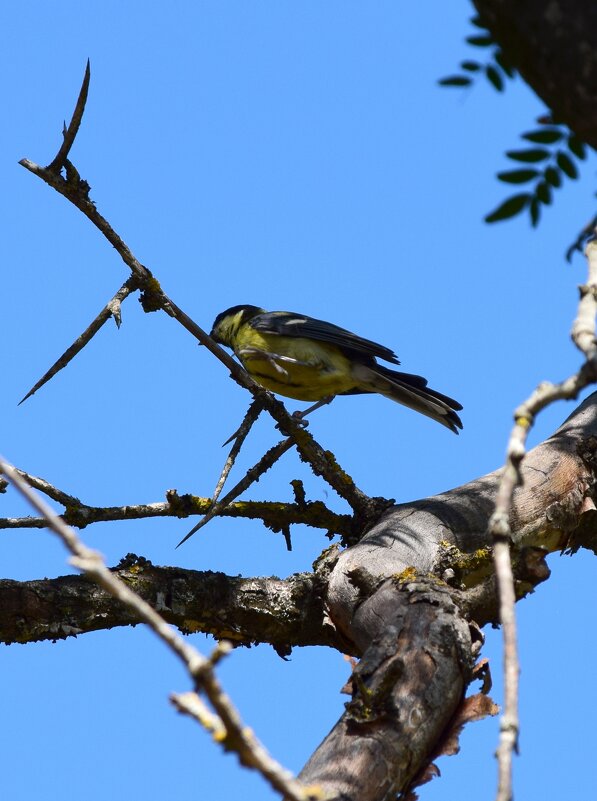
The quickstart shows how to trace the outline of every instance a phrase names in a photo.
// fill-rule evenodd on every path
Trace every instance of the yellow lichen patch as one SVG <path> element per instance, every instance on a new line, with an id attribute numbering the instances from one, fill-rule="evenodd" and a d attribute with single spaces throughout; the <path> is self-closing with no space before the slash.
<path id="1" fill-rule="evenodd" d="M 394 578 L 399 584 L 403 584 L 412 581 L 416 579 L 418 574 L 416 568 L 412 566 L 409 566 L 399 574 L 395 575 Z"/>
<path id="2" fill-rule="evenodd" d="M 454 545 L 443 541 L 441 545 L 443 550 L 439 562 L 439 572 L 443 575 L 446 570 L 454 571 L 456 584 L 466 587 L 473 586 L 492 573 L 493 567 L 492 550 L 487 546 L 468 553 L 461 551 Z"/>
<path id="3" fill-rule="evenodd" d="M 303 790 L 305 801 L 324 801 L 328 796 L 324 790 L 320 785 L 306 785 Z"/>

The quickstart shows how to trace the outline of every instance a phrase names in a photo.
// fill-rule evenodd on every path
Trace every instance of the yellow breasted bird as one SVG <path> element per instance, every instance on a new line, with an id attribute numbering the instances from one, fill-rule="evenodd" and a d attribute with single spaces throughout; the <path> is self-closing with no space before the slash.
<path id="1" fill-rule="evenodd" d="M 462 424 L 457 412 L 463 408 L 456 400 L 427 387 L 427 380 L 421 376 L 395 371 L 377 363 L 376 357 L 396 365 L 401 364 L 392 350 L 330 323 L 293 312 L 281 311 L 270 312 L 253 305 L 236 305 L 217 315 L 210 335 L 215 341 L 232 349 L 252 378 L 260 385 L 278 394 L 298 400 L 327 402 L 336 395 L 378 393 L 437 421 L 457 434 Z"/>

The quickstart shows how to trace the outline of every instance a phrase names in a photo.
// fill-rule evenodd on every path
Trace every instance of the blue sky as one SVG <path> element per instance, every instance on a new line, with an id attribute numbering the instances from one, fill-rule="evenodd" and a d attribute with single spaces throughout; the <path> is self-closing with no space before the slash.
<path id="1" fill-rule="evenodd" d="M 2 182 L 3 376 L 0 449 L 11 461 L 95 505 L 161 501 L 167 489 L 210 495 L 224 458 L 221 444 L 238 425 L 249 400 L 221 365 L 164 314 L 143 315 L 135 298 L 124 304 L 122 329 L 107 326 L 69 368 L 20 408 L 15 404 L 128 277 L 117 255 L 80 213 L 16 164 L 22 156 L 47 164 L 59 147 L 62 120 L 71 114 L 87 57 L 92 61 L 92 82 L 85 118 L 72 157 L 99 208 L 173 299 L 205 329 L 220 310 L 237 303 L 296 310 L 335 322 L 396 349 L 405 370 L 425 374 L 432 386 L 462 401 L 464 430 L 459 439 L 432 422 L 379 397 L 341 398 L 312 417 L 311 430 L 365 491 L 407 502 L 464 483 L 501 465 L 513 409 L 542 380 L 563 378 L 580 365 L 568 335 L 585 269 L 582 258 L 564 262 L 564 249 L 593 213 L 594 158 L 585 163 L 582 180 L 565 186 L 537 232 L 523 219 L 488 227 L 481 220 L 509 191 L 493 177 L 508 166 L 504 157 L 545 108 L 519 80 L 501 97 L 485 83 L 465 91 L 440 89 L 436 82 L 473 53 L 464 46 L 470 4 L 262 2 L 4 4 L 0 12 L 5 119 L 0 135 L 0 178 Z M 219 753 L 202 731 L 170 710 L 167 694 L 189 688 L 179 665 L 139 626 L 56 643 L 2 648 L 3 786 L 12 801 L 74 798 L 84 785 L 88 801 L 115 794 L 132 799 L 186 793 L 221 801 L 243 794 L 258 801 L 275 798 L 264 782 Z M 518 607 L 523 671 L 521 756 L 516 761 L 516 793 L 519 798 L 595 797 L 597 780 L 585 767 L 594 752 L 593 730 L 584 713 L 582 656 L 592 665 L 596 649 L 586 631 L 596 600 L 594 559 L 580 553 L 572 559 L 551 556 L 552 579 Z M 262 646 L 237 651 L 224 663 L 220 675 L 249 723 L 278 759 L 296 772 L 342 712 L 348 665 L 336 651 L 296 649 L 288 663 Z M 257 524 L 216 519 L 178 552 L 173 548 L 190 526 L 188 521 L 158 520 L 93 526 L 83 536 L 113 564 L 130 551 L 164 564 L 247 575 L 282 575 L 306 569 L 328 543 L 318 532 L 297 526 L 292 549 Z M 420 799 L 492 799 L 495 790 L 496 720 L 468 727 L 459 757 L 440 760 L 442 778 L 421 789 Z M 20 580 L 69 573 L 63 548 L 45 531 L 3 532 L 0 542 L 2 575 Z M 308 496 L 344 510 L 332 493 L 289 453 L 249 494 L 254 498 L 290 500 L 290 479 L 303 478 Z M 236 469 L 236 478 L 277 440 L 272 422 L 263 418 L 253 430 Z M 545 438 L 575 407 L 561 403 L 542 414 L 530 442 Z M 489 630 L 485 654 L 492 659 L 495 700 L 501 701 L 499 632 Z M 24 506 L 10 493 L 2 497 L 0 514 L 25 514 Z M 209 652 L 210 638 L 194 636 L 196 646 Z"/>

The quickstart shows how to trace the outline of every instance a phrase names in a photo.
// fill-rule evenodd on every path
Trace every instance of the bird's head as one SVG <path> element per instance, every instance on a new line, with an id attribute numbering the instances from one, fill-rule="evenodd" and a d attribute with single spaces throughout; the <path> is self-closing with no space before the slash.
<path id="1" fill-rule="evenodd" d="M 251 305 L 236 305 L 218 314 L 214 321 L 210 335 L 218 343 L 229 347 L 233 347 L 233 341 L 240 327 L 256 315 L 264 313 L 266 311 L 259 307 Z"/>

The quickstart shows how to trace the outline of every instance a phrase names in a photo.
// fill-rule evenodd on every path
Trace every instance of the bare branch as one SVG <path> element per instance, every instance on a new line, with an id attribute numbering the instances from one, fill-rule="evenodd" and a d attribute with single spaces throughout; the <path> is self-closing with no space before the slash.
<path id="1" fill-rule="evenodd" d="M 138 280 L 132 275 L 122 286 L 85 330 L 19 402 L 19 405 L 29 398 L 72 360 L 85 346 L 101 328 L 107 320 L 113 317 L 119 328 L 121 323 L 121 302 L 138 288 Z"/>
<path id="2" fill-rule="evenodd" d="M 585 361 L 578 372 L 558 384 L 543 382 L 515 412 L 515 423 L 508 442 L 506 464 L 499 484 L 494 511 L 489 522 L 489 530 L 494 542 L 493 553 L 500 600 L 500 618 L 503 629 L 504 651 L 504 711 L 501 719 L 499 745 L 497 750 L 498 766 L 498 785 L 496 801 L 512 801 L 512 753 L 517 750 L 519 727 L 518 702 L 518 680 L 520 671 L 517 648 L 515 608 L 516 600 L 510 555 L 511 524 L 510 515 L 514 490 L 521 480 L 521 464 L 526 452 L 526 441 L 536 415 L 544 408 L 556 400 L 567 398 L 576 398 L 581 389 L 597 380 L 597 344 L 595 334 L 595 319 L 597 311 L 597 243 L 594 238 L 585 246 L 588 265 L 588 280 L 586 285 L 580 287 L 580 299 L 577 316 L 573 324 L 571 336 L 578 349 L 585 355 Z"/>
<path id="3" fill-rule="evenodd" d="M 215 503 L 219 497 L 229 474 L 235 462 L 237 456 L 252 426 L 263 409 L 261 402 L 256 398 L 250 405 L 248 410 L 240 426 L 234 434 L 225 442 L 223 446 L 234 440 L 234 442 L 225 463 L 212 496 L 212 502 Z"/>
<path id="4" fill-rule="evenodd" d="M 212 506 L 212 499 L 186 494 L 181 496 L 174 489 L 166 492 L 167 502 L 160 502 L 109 507 L 90 506 L 50 484 L 43 479 L 30 475 L 24 471 L 19 471 L 30 485 L 65 506 L 66 510 L 61 518 L 67 523 L 81 529 L 93 523 L 164 517 L 187 517 L 192 514 L 207 514 Z M 219 511 L 220 516 L 262 520 L 265 526 L 277 530 L 289 525 L 301 523 L 347 538 L 353 533 L 354 524 L 350 515 L 337 514 L 328 509 L 322 501 L 289 504 L 273 501 L 245 501 L 237 503 L 229 503 Z M 47 521 L 42 517 L 27 517 L 0 518 L 0 529 L 35 528 L 47 528 Z"/>
<path id="5" fill-rule="evenodd" d="M 63 142 L 56 156 L 48 166 L 47 169 L 58 173 L 66 164 L 69 153 L 78 132 L 85 108 L 90 80 L 90 62 L 88 58 L 83 81 L 72 118 L 68 128 L 63 131 Z"/>
<path id="6" fill-rule="evenodd" d="M 279 425 L 282 433 L 292 438 L 302 458 L 310 464 L 315 474 L 322 476 L 364 521 L 376 516 L 384 505 L 385 499 L 372 499 L 360 490 L 349 475 L 342 471 L 329 451 L 325 451 L 301 425 L 300 421 L 289 415 L 283 404 L 254 382 L 245 370 L 163 292 L 159 283 L 148 269 L 136 259 L 126 244 L 99 212 L 89 197 L 89 186 L 84 180 L 65 180 L 61 175 L 42 167 L 27 159 L 22 159 L 19 163 L 31 172 L 39 177 L 74 204 L 100 231 L 113 246 L 136 277 L 144 293 L 146 312 L 160 308 L 175 319 L 228 368 L 234 380 L 257 397 Z"/>
<path id="7" fill-rule="evenodd" d="M 156 607 L 165 620 L 185 633 L 200 632 L 226 638 L 240 644 L 264 643 L 272 645 L 278 652 L 287 655 L 293 646 L 324 645 L 340 649 L 341 645 L 332 626 L 325 623 L 325 582 L 316 574 L 295 574 L 287 578 L 230 576 L 217 572 L 157 566 L 143 558 L 129 554 L 112 572 L 149 603 Z M 85 576 L 67 575 L 54 578 L 19 581 L 0 579 L 0 642 L 7 644 L 55 640 L 97 631 L 138 624 L 141 620 L 134 611 L 123 605 Z"/>
<path id="8" fill-rule="evenodd" d="M 173 653 L 182 661 L 194 683 L 196 692 L 204 691 L 221 722 L 225 735 L 221 741 L 227 750 L 235 750 L 242 765 L 258 770 L 274 789 L 293 801 L 304 801 L 315 796 L 269 755 L 267 751 L 242 720 L 231 700 L 224 691 L 215 674 L 213 662 L 207 659 L 179 635 L 174 630 L 154 609 L 107 568 L 98 552 L 92 550 L 82 543 L 75 532 L 32 490 L 14 468 L 0 457 L 0 471 L 47 521 L 50 528 L 57 534 L 71 554 L 71 564 L 85 573 L 115 598 L 122 602 L 145 622 Z"/>
<path id="9" fill-rule="evenodd" d="M 78 506 L 82 505 L 80 499 L 65 492 L 56 487 L 41 477 L 34 476 L 22 470 L 15 468 L 19 474 L 30 486 L 46 495 L 48 497 L 66 507 L 71 506 Z"/>
<path id="10" fill-rule="evenodd" d="M 253 467 L 249 469 L 244 477 L 227 494 L 222 500 L 210 506 L 210 509 L 203 519 L 178 543 L 177 548 L 185 542 L 195 533 L 217 515 L 221 513 L 229 504 L 253 483 L 259 480 L 260 477 L 294 444 L 291 438 L 287 438 L 271 448 L 266 453 Z"/>

